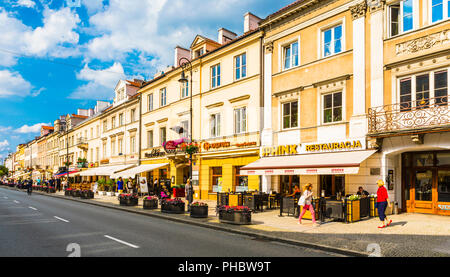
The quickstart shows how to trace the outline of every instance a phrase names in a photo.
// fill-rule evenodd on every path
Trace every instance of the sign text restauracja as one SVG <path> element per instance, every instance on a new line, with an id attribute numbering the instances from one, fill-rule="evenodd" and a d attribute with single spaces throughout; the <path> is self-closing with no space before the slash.
<path id="1" fill-rule="evenodd" d="M 323 151 L 344 150 L 349 150 L 362 148 L 362 145 L 360 141 L 352 141 L 354 142 L 346 141 L 348 142 L 332 143 L 324 144 L 320 144 L 306 145 L 305 148 L 306 152 L 315 152 Z"/>

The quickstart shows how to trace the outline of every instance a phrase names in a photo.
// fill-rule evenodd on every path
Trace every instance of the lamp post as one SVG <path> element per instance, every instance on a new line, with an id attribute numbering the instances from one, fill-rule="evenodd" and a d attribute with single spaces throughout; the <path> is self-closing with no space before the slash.
<path id="1" fill-rule="evenodd" d="M 192 144 L 193 140 L 193 95 L 192 90 L 193 92 L 192 85 L 192 64 L 189 59 L 183 57 L 179 60 L 179 64 L 182 68 L 181 77 L 179 80 L 180 83 L 184 85 L 188 84 L 187 88 L 189 92 L 190 100 L 190 141 Z M 190 185 L 188 188 L 188 196 L 187 194 L 189 204 L 188 205 L 188 211 L 190 211 L 190 206 L 193 201 L 192 181 L 193 163 L 193 155 L 191 152 L 189 155 L 189 166 L 190 164 L 189 173 Z M 185 74 L 185 70 L 189 70 L 190 74 L 190 79 L 189 84 Z M 190 84 L 190 89 L 188 88 Z"/>

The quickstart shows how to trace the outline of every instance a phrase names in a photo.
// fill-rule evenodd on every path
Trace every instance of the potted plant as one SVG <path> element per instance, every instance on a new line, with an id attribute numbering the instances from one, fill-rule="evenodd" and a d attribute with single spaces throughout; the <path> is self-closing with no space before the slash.
<path id="1" fill-rule="evenodd" d="M 106 181 L 106 180 L 102 178 L 97 181 L 98 187 L 98 194 L 102 196 L 106 195 L 105 189 Z"/>
<path id="2" fill-rule="evenodd" d="M 225 223 L 240 225 L 246 225 L 251 224 L 251 211 L 248 207 L 244 206 L 219 206 L 218 208 L 219 218 L 220 222 Z"/>
<path id="3" fill-rule="evenodd" d="M 161 200 L 161 212 L 165 213 L 178 214 L 184 214 L 185 210 L 185 204 L 182 200 L 178 198 L 172 199 L 166 199 L 168 198 Z"/>
<path id="4" fill-rule="evenodd" d="M 345 201 L 345 205 L 346 221 L 348 223 L 356 222 L 360 220 L 360 196 L 358 195 L 352 195 L 350 196 L 343 201 Z"/>
<path id="5" fill-rule="evenodd" d="M 65 191 L 65 196 L 71 196 L 72 194 L 72 189 L 71 188 L 67 188 Z"/>
<path id="6" fill-rule="evenodd" d="M 118 198 L 119 198 L 119 202 L 121 206 L 137 206 L 138 204 L 138 195 L 136 194 L 120 194 Z"/>
<path id="7" fill-rule="evenodd" d="M 81 197 L 81 190 L 75 189 L 76 190 L 72 190 L 72 197 Z"/>
<path id="8" fill-rule="evenodd" d="M 110 179 L 106 181 L 107 192 L 107 196 L 115 196 L 114 187 L 114 182 Z"/>
<path id="9" fill-rule="evenodd" d="M 146 209 L 150 210 L 157 209 L 158 207 L 158 198 L 155 196 L 148 196 L 144 198 L 143 203 L 143 208 Z"/>
<path id="10" fill-rule="evenodd" d="M 80 197 L 82 198 L 80 199 L 92 199 L 94 198 L 94 194 L 93 191 L 89 190 L 82 190 L 81 193 Z"/>
<path id="11" fill-rule="evenodd" d="M 178 198 L 185 197 L 185 186 L 183 185 L 177 185 L 179 186 L 174 186 L 173 189 L 173 196 L 174 198 Z"/>
<path id="12" fill-rule="evenodd" d="M 208 205 L 205 203 L 197 202 L 195 202 L 190 205 L 190 217 L 195 218 L 207 218 L 208 216 Z"/>
<path id="13" fill-rule="evenodd" d="M 77 163 L 77 167 L 80 168 L 86 168 L 88 167 L 88 163 L 87 159 L 83 158 L 78 158 Z"/>

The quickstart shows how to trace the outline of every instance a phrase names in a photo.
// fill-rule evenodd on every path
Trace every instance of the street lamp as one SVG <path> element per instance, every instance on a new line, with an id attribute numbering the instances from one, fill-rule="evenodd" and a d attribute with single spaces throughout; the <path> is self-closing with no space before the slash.
<path id="1" fill-rule="evenodd" d="M 190 141 L 192 144 L 193 140 L 193 104 L 192 81 L 192 64 L 189 59 L 183 57 L 179 60 L 179 64 L 182 68 L 181 77 L 178 81 L 183 85 L 188 85 L 187 90 L 188 88 L 190 99 Z M 191 152 L 189 155 L 189 162 L 190 166 L 189 170 L 190 187 L 188 187 L 188 196 L 187 194 L 189 204 L 188 205 L 188 210 L 190 210 L 190 207 L 193 201 L 192 181 L 193 165 L 193 155 Z M 185 75 L 185 70 L 189 70 L 190 74 L 190 84 L 188 82 L 188 80 Z M 190 91 L 189 89 L 189 85 L 190 85 Z"/>

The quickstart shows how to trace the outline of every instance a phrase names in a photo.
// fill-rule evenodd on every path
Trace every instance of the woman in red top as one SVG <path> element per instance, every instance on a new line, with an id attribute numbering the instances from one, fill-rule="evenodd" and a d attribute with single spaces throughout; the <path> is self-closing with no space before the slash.
<path id="1" fill-rule="evenodd" d="M 390 200 L 389 202 L 388 194 L 387 190 L 384 185 L 385 185 L 384 181 L 380 180 L 377 183 L 378 187 L 377 196 L 377 206 L 379 217 L 383 225 L 378 227 L 379 228 L 384 228 L 391 225 L 392 221 L 392 220 L 389 221 L 385 214 L 385 212 L 388 205 L 391 208 Z"/>

